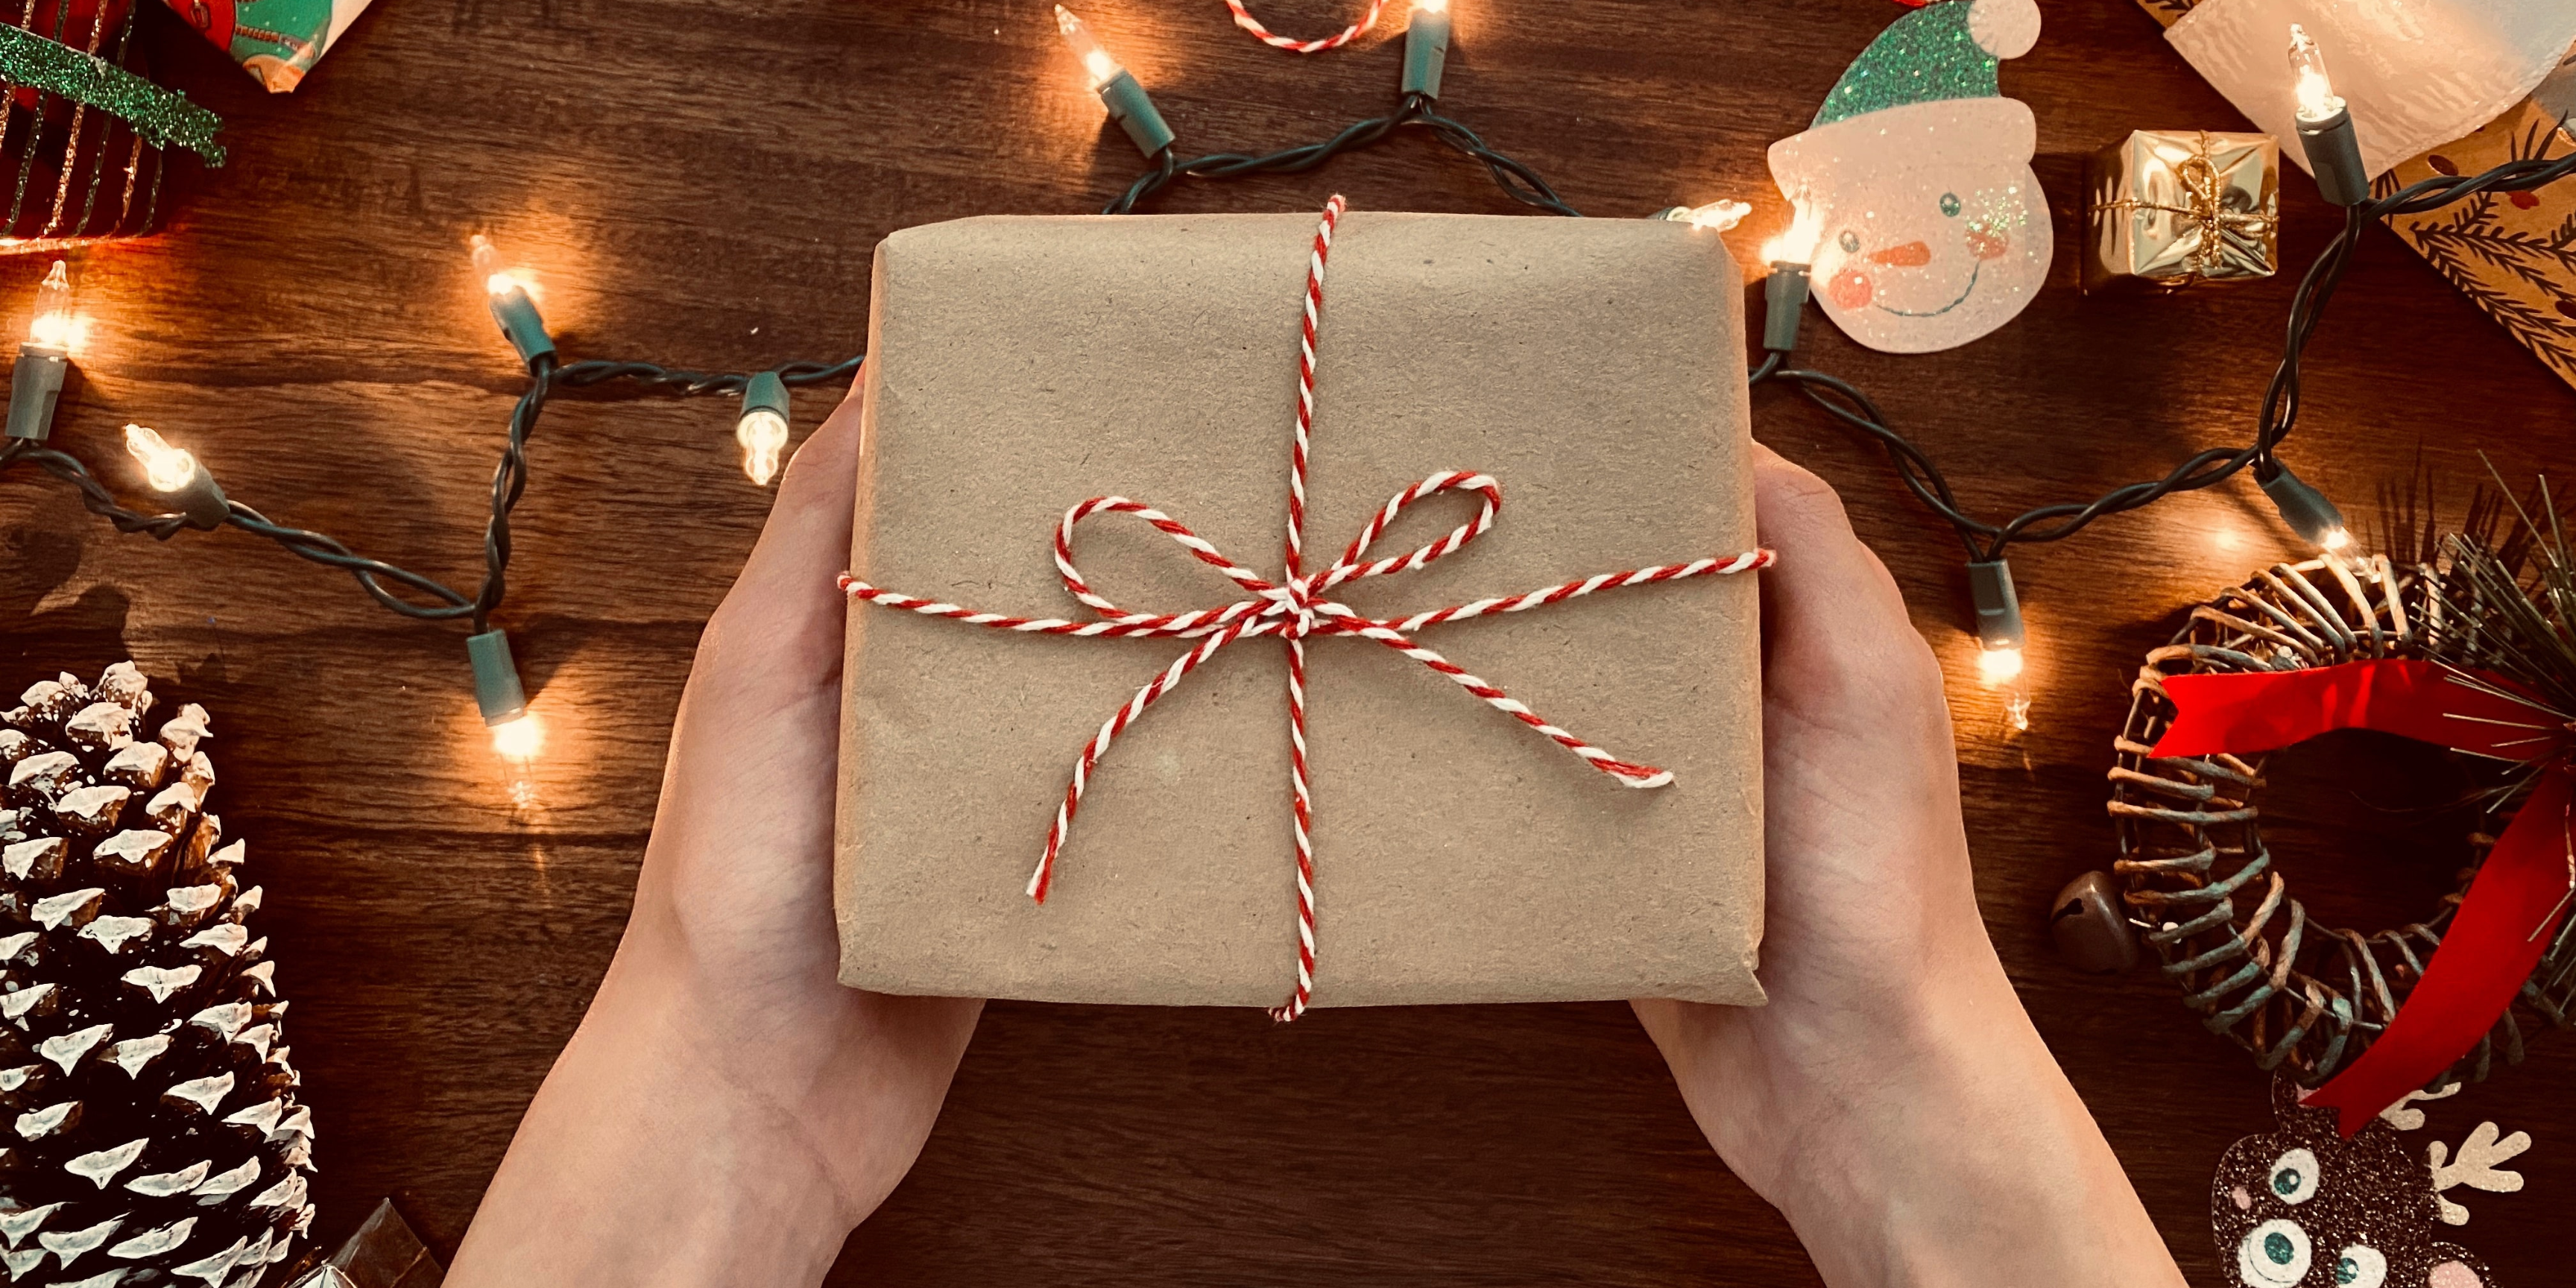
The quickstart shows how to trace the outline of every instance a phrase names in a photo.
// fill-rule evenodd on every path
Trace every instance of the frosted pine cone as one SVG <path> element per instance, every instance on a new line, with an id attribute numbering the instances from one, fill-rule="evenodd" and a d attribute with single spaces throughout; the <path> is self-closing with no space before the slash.
<path id="1" fill-rule="evenodd" d="M 219 819 L 201 809 L 213 783 L 206 712 L 191 703 L 144 736 L 153 695 L 132 663 L 116 664 L 92 687 L 67 674 L 29 688 L 0 718 L 0 1077 L 0 1260 L 13 1286 L 251 1288 L 309 1226 L 310 1112 L 297 1104 L 271 964 L 245 924 L 262 891 L 238 886 L 243 843 L 221 844 Z"/>

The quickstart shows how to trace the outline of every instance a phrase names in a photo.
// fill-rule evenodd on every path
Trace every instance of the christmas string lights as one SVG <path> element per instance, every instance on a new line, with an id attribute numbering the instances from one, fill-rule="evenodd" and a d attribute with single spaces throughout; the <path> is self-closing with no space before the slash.
<path id="1" fill-rule="evenodd" d="M 1176 137 L 1136 78 L 1099 43 L 1079 17 L 1060 4 L 1053 9 L 1059 34 L 1084 68 L 1093 89 L 1114 121 L 1121 125 L 1139 151 L 1150 157 L 1168 152 Z"/>
<path id="2" fill-rule="evenodd" d="M 779 472 L 782 455 L 790 435 L 788 394 L 785 385 L 776 372 L 760 372 L 751 377 L 742 394 L 742 409 L 736 423 L 735 436 L 744 453 L 744 471 L 753 484 L 766 486 Z"/>
<path id="3" fill-rule="evenodd" d="M 27 340 L 21 343 L 13 372 L 6 435 L 11 440 L 42 441 L 49 436 L 57 403 L 69 369 L 69 353 L 76 325 L 72 309 L 72 294 L 65 263 L 57 259 L 37 289 Z"/>
<path id="4" fill-rule="evenodd" d="M 213 531 L 229 518 L 229 504 L 220 487 L 190 452 L 168 444 L 155 430 L 130 422 L 122 430 L 126 449 L 141 467 L 149 488 L 174 503 L 189 527 Z"/>
<path id="5" fill-rule="evenodd" d="M 493 478 L 482 581 L 471 596 L 433 578 L 357 554 L 327 535 L 279 524 L 225 493 L 194 455 L 141 424 L 126 427 L 126 445 L 162 509 L 131 510 L 76 457 L 48 444 L 54 409 L 81 329 L 62 264 L 41 285 L 13 381 L 7 438 L 0 440 L 0 474 L 27 464 L 77 488 L 85 506 L 120 530 L 167 540 L 183 529 L 230 527 L 273 541 L 297 557 L 347 572 L 381 606 L 410 618 L 468 622 L 467 649 L 478 708 L 504 758 L 525 762 L 544 742 L 503 631 L 492 620 L 505 598 L 512 512 L 528 485 L 526 444 L 553 396 L 609 386 L 686 396 L 739 396 L 734 432 L 746 476 L 759 485 L 775 477 L 788 437 L 788 389 L 850 377 L 861 360 L 791 363 L 763 373 L 705 373 L 634 362 L 562 361 L 538 311 L 538 292 L 487 237 L 473 237 L 470 254 L 496 324 L 528 374 Z M 2064 540 L 2105 516 L 2138 509 L 2173 493 L 2208 488 L 2247 469 L 2300 539 L 2327 553 L 2347 548 L 2352 538 L 2335 506 L 2277 458 L 2298 417 L 2300 356 L 2365 229 L 2389 215 L 2419 214 L 2486 193 L 2530 191 L 2576 172 L 2576 157 L 2519 159 L 2474 176 L 2438 176 L 2375 196 L 2361 173 L 2349 107 L 2334 94 L 2315 41 L 2293 28 L 2290 58 L 2301 106 L 2301 140 L 2329 198 L 2348 208 L 2347 225 L 2313 263 L 2295 295 L 2282 358 L 2265 393 L 2252 444 L 2203 450 L 2156 479 L 2127 484 L 2088 501 L 2046 504 L 1996 524 L 1967 513 L 1934 459 L 1896 430 L 1869 396 L 1839 377 L 1790 365 L 1809 292 L 1808 269 L 1823 233 L 1806 201 L 1793 197 L 1793 222 L 1767 244 L 1763 354 L 1749 381 L 1787 385 L 1833 418 L 1882 445 L 1904 487 L 1955 530 L 1965 550 L 1982 677 L 1990 686 L 2017 682 L 2028 637 L 2006 556 L 2011 546 Z M 1541 176 L 1438 110 L 1450 25 L 1447 0 L 1413 0 L 1394 111 L 1354 123 L 1329 139 L 1265 154 L 1217 153 L 1181 160 L 1175 135 L 1140 84 L 1071 11 L 1058 6 L 1054 21 L 1091 87 L 1150 164 L 1104 211 L 1127 214 L 1174 182 L 1300 172 L 1407 131 L 1420 132 L 1478 162 L 1513 201 L 1563 216 L 1579 215 Z M 1726 232 L 1749 212 L 1739 201 L 1661 212 L 1702 232 Z M 2025 725 L 2026 699 L 2014 693 L 2015 725 Z"/>
<path id="6" fill-rule="evenodd" d="M 325 534 L 280 525 L 226 494 L 196 455 L 144 424 L 126 424 L 122 442 L 161 510 L 131 510 L 75 456 L 49 445 L 54 401 L 77 329 L 65 266 L 58 261 L 39 289 L 34 320 L 18 363 L 8 438 L 0 449 L 0 475 L 24 463 L 77 487 L 87 508 L 121 530 L 166 540 L 184 529 L 211 530 L 228 526 L 272 540 L 299 557 L 348 572 L 378 604 L 412 619 L 469 621 L 467 652 L 476 703 L 499 755 L 520 768 L 539 754 L 545 740 L 541 723 L 531 710 L 505 632 L 491 620 L 505 598 L 511 515 L 528 485 L 526 445 L 547 402 L 557 394 L 614 384 L 684 396 L 741 396 L 744 405 L 734 428 L 749 479 L 763 486 L 775 477 L 788 439 L 789 387 L 848 379 L 862 359 L 792 363 L 769 371 L 743 374 L 704 373 L 633 362 L 561 362 L 537 308 L 533 283 L 506 263 L 491 239 L 478 234 L 470 240 L 471 268 L 483 282 L 496 324 L 531 380 L 515 406 L 492 488 L 482 582 L 471 597 L 433 578 L 357 554 Z"/>
<path id="7" fill-rule="evenodd" d="M 2321 48 L 2299 23 L 2290 24 L 2288 59 L 2294 79 L 2295 115 L 2300 141 L 2322 195 L 2336 205 L 2350 207 L 2368 199 L 2372 190 L 2346 100 L 2334 93 Z"/>
<path id="8" fill-rule="evenodd" d="M 1451 21 L 1447 0 L 1413 0 L 1404 43 L 1404 60 L 1399 89 L 1401 96 L 1419 95 L 1426 100 L 1435 100 L 1440 96 L 1442 76 L 1451 35 Z"/>
<path id="9" fill-rule="evenodd" d="M 1414 0 L 1409 13 L 1396 111 L 1388 115 L 1356 122 L 1330 139 L 1266 154 L 1215 153 L 1184 160 L 1175 153 L 1176 138 L 1136 79 L 1105 52 L 1080 19 L 1060 4 L 1055 9 L 1058 31 L 1083 67 L 1092 88 L 1152 166 L 1103 209 L 1104 214 L 1132 214 L 1140 203 L 1180 179 L 1226 179 L 1266 173 L 1295 173 L 1315 168 L 1340 153 L 1376 144 L 1405 129 L 1419 129 L 1486 166 L 1498 186 L 1516 201 L 1559 215 L 1579 214 L 1529 167 L 1492 149 L 1474 131 L 1436 111 L 1452 26 L 1447 0 Z"/>
<path id="10" fill-rule="evenodd" d="M 1750 373 L 1751 384 L 1784 383 L 1842 423 L 1881 444 L 1906 489 L 1954 529 L 1965 550 L 1982 680 L 1990 686 L 2015 685 L 2025 668 L 2028 634 L 2007 557 L 2010 547 L 2064 540 L 2106 516 L 2136 510 L 2175 493 L 2204 489 L 2248 470 L 2293 533 L 2323 554 L 2348 550 L 2353 538 L 2335 504 L 2282 463 L 2277 450 L 2297 422 L 2302 352 L 2367 226 L 2389 215 L 2420 213 L 2486 192 L 2529 191 L 2576 172 L 2576 157 L 2514 161 L 2476 176 L 2438 176 L 2375 199 L 2360 160 L 2348 105 L 2333 92 L 2322 52 L 2302 29 L 2291 28 L 2289 60 L 2301 106 L 2301 139 L 2326 197 L 2349 210 L 2346 226 L 2313 263 L 2296 294 L 2282 358 L 2266 390 L 2252 444 L 2197 452 L 2159 478 L 2124 485 L 2088 501 L 2041 505 L 1997 524 L 1967 513 L 1935 460 L 1896 430 L 1868 395 L 1834 375 L 1790 366 L 1810 288 L 1809 268 L 1824 231 L 1804 196 L 1793 196 L 1793 222 L 1761 247 L 1766 266 L 1763 359 Z M 1127 213 L 1180 178 L 1216 180 L 1308 170 L 1343 152 L 1377 144 L 1404 129 L 1421 129 L 1481 162 L 1509 197 L 1568 217 L 1580 214 L 1528 167 L 1491 149 L 1467 127 L 1437 112 L 1441 63 L 1451 35 L 1446 0 L 1415 0 L 1407 30 L 1404 68 L 1393 113 L 1356 122 L 1329 139 L 1265 154 L 1219 153 L 1179 161 L 1171 143 L 1141 148 L 1151 165 L 1103 213 Z M 1661 211 L 1661 217 L 1720 232 L 1733 228 L 1750 209 L 1737 201 Z M 2014 727 L 2026 727 L 2027 698 L 2016 688 L 2012 697 Z"/>

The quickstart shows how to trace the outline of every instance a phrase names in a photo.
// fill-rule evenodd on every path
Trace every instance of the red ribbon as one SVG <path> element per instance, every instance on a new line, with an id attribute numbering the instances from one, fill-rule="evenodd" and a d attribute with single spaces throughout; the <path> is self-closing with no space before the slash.
<path id="1" fill-rule="evenodd" d="M 2464 672 L 2423 660 L 2379 660 L 2281 672 L 2178 675 L 2163 681 L 2178 714 L 2150 754 L 2165 757 L 2273 750 L 2337 729 L 2374 729 L 2480 756 L 2547 766 L 2474 879 L 2423 975 L 2384 1032 L 2346 1070 L 2303 1099 L 2310 1106 L 2336 1108 L 2344 1136 L 2457 1063 L 2499 1019 L 2536 967 L 2576 888 L 2576 770 L 2576 722 L 2501 676 Z"/>

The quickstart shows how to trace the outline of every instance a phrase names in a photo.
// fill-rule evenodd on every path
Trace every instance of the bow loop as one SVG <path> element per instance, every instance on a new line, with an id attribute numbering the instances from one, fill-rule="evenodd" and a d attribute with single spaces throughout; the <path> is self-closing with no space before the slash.
<path id="1" fill-rule="evenodd" d="M 1160 510 L 1123 496 L 1094 497 L 1068 510 L 1057 530 L 1054 554 L 1060 577 L 1067 590 L 1123 635 L 1194 637 L 1214 632 L 1246 614 L 1270 612 L 1263 606 L 1277 603 L 1281 587 L 1234 563 L 1211 543 Z M 1077 526 L 1086 518 L 1103 513 L 1134 515 L 1187 549 L 1193 557 L 1215 568 L 1256 597 L 1216 608 L 1173 614 L 1150 614 L 1124 608 L 1093 590 L 1073 560 L 1072 546 Z"/>
<path id="2" fill-rule="evenodd" d="M 1446 470 L 1429 476 L 1396 494 L 1371 520 L 1314 588 L 1322 592 L 1352 580 L 1414 570 L 1460 549 L 1493 527 L 1502 502 L 1500 484 L 1487 474 Z M 1395 523 L 1407 507 L 1450 490 L 1480 494 L 1483 501 L 1476 517 L 1439 539 L 1404 555 L 1362 564 L 1370 548 Z"/>

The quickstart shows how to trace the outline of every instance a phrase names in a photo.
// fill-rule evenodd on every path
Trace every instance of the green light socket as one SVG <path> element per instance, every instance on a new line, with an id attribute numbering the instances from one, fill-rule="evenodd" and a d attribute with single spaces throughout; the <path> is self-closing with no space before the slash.
<path id="1" fill-rule="evenodd" d="M 504 630 L 495 628 L 467 638 L 466 644 L 473 672 L 476 701 L 487 727 L 501 724 L 525 715 L 527 700 Z"/>
<path id="2" fill-rule="evenodd" d="M 221 527 L 230 517 L 228 498 L 209 473 L 201 468 L 183 491 L 172 495 L 179 511 L 187 516 L 189 526 L 210 531 Z"/>
<path id="3" fill-rule="evenodd" d="M 2008 563 L 1998 559 L 1971 562 L 1967 565 L 1980 642 L 1986 650 L 2018 648 L 2024 644 L 2025 630 L 2014 584 Z"/>
<path id="4" fill-rule="evenodd" d="M 534 304 L 523 287 L 513 286 L 509 291 L 488 296 L 489 308 L 502 334 L 515 350 L 523 364 L 533 366 L 538 357 L 553 354 L 555 347 Z"/>
<path id="5" fill-rule="evenodd" d="M 1811 286 L 1809 265 L 1784 262 L 1772 262 L 1765 284 L 1764 347 L 1769 352 L 1788 354 L 1796 349 L 1804 305 L 1809 301 Z"/>
<path id="6" fill-rule="evenodd" d="M 739 416 L 746 416 L 757 410 L 770 410 L 785 418 L 789 415 L 790 406 L 788 390 L 780 376 L 774 371 L 763 371 L 750 377 L 744 388 Z"/>
<path id="7" fill-rule="evenodd" d="M 1123 70 L 1097 89 L 1100 99 L 1143 155 L 1151 159 L 1176 142 L 1176 136 L 1164 120 L 1144 89 L 1132 74 Z"/>
<path id="8" fill-rule="evenodd" d="M 2300 118 L 2296 127 L 2306 156 L 2322 195 L 2334 205 L 2350 207 L 2370 200 L 2372 184 L 2359 148 L 2350 110 L 2344 109 L 2324 121 L 2312 122 Z"/>
<path id="9" fill-rule="evenodd" d="M 2303 540 L 2321 549 L 2335 549 L 2350 539 L 2343 514 L 2324 494 L 2276 462 L 2274 472 L 2268 477 L 2257 474 L 2258 485 L 2273 503 L 2283 519 Z"/>
<path id="10" fill-rule="evenodd" d="M 9 439 L 43 442 L 49 437 L 60 393 L 65 382 L 69 365 L 66 351 L 23 342 L 14 367 L 6 434 Z"/>
<path id="11" fill-rule="evenodd" d="M 1400 90 L 1404 94 L 1419 94 L 1435 100 L 1440 96 L 1442 77 L 1452 29 L 1451 16 L 1445 9 L 1427 10 L 1417 7 L 1411 12 L 1404 40 L 1404 57 Z"/>

